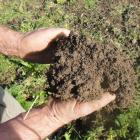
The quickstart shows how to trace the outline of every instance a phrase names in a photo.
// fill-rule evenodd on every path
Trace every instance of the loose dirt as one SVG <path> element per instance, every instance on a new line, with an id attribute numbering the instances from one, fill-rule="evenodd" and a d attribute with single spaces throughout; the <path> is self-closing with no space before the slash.
<path id="1" fill-rule="evenodd" d="M 135 88 L 134 84 L 135 82 L 135 76 L 133 68 L 133 63 L 127 58 L 126 54 L 120 51 L 119 49 L 112 45 L 100 45 L 96 44 L 94 40 L 86 38 L 84 35 L 80 35 L 71 33 L 68 38 L 63 37 L 55 42 L 57 50 L 56 49 L 54 60 L 54 64 L 50 68 L 49 72 L 47 74 L 48 82 L 50 87 L 49 88 L 55 98 L 60 98 L 63 100 L 67 100 L 73 98 L 75 98 L 81 101 L 88 101 L 93 100 L 99 98 L 106 92 L 110 92 L 117 95 L 116 104 L 120 107 L 125 107 L 133 100 Z"/>

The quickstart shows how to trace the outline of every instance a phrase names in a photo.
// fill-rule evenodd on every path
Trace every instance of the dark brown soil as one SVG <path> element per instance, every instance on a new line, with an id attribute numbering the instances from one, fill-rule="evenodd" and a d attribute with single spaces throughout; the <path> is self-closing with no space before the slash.
<path id="1" fill-rule="evenodd" d="M 50 91 L 52 92 L 54 97 L 59 98 L 63 100 L 67 100 L 73 98 L 75 98 L 81 101 L 86 101 L 93 100 L 99 97 L 106 92 L 111 92 L 117 95 L 117 105 L 123 107 L 127 106 L 132 100 L 134 96 L 133 95 L 135 87 L 134 85 L 135 81 L 135 76 L 132 62 L 128 59 L 126 55 L 117 48 L 112 45 L 100 45 L 96 44 L 93 40 L 88 39 L 83 35 L 79 35 L 71 33 L 69 37 L 60 39 L 56 41 L 57 48 L 54 59 L 54 65 L 51 66 L 49 71 L 47 75 L 48 81 L 50 87 Z"/>

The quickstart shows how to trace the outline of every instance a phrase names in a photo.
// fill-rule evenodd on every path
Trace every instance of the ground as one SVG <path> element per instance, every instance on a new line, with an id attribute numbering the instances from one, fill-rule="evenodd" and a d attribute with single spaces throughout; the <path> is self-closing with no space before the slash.
<path id="1" fill-rule="evenodd" d="M 93 37 L 97 41 L 101 43 L 111 43 L 117 47 L 125 51 L 127 54 L 135 63 L 134 69 L 138 80 L 136 84 L 136 103 L 124 109 L 119 109 L 114 111 L 109 114 L 103 111 L 98 114 L 93 116 L 94 120 L 89 130 L 85 132 L 85 125 L 83 120 L 79 120 L 71 124 L 60 130 L 51 137 L 50 140 L 104 140 L 124 140 L 128 139 L 133 140 L 140 140 L 140 94 L 140 46 L 140 2 L 137 0 L 108 0 L 104 1 L 92 0 L 26 0 L 0 0 L 0 24 L 6 25 L 13 29 L 23 32 L 30 31 L 42 27 L 64 27 L 76 31 L 82 32 L 88 36 Z M 46 71 L 49 67 L 49 65 L 43 65 L 28 63 L 21 60 L 15 58 L 11 58 L 0 55 L 0 75 L 0 84 L 3 88 L 7 88 L 18 101 L 22 104 L 25 109 L 29 108 L 36 96 L 40 96 L 35 106 L 47 102 L 48 95 L 52 94 L 45 90 L 46 88 L 46 80 L 45 75 Z M 82 121 L 82 124 L 79 128 L 79 125 Z"/>

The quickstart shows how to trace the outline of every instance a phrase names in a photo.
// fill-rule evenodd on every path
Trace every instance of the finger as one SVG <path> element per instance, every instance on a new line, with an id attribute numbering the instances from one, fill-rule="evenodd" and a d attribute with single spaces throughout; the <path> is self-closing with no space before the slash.
<path id="1" fill-rule="evenodd" d="M 106 93 L 98 100 L 91 101 L 89 102 L 85 102 L 77 103 L 77 107 L 74 109 L 76 109 L 75 111 L 77 116 L 75 117 L 77 118 L 85 116 L 91 114 L 93 112 L 98 110 L 102 108 L 114 100 L 115 100 L 116 96 L 112 94 L 108 93 Z"/>
<path id="2" fill-rule="evenodd" d="M 63 28 L 51 28 L 47 29 L 40 29 L 39 33 L 41 30 L 41 36 L 42 42 L 43 40 L 45 44 L 47 42 L 48 43 L 57 38 L 58 37 L 60 36 L 58 35 L 62 36 L 62 35 L 67 37 L 68 35 L 69 37 L 70 31 L 70 30 Z"/>
<path id="3" fill-rule="evenodd" d="M 46 30 L 48 30 L 48 32 L 52 33 L 52 36 L 56 36 L 61 33 L 64 33 L 64 35 L 69 36 L 70 32 L 70 30 L 63 28 L 51 28 Z"/>
<path id="4" fill-rule="evenodd" d="M 26 50 L 29 54 L 31 50 L 32 52 L 37 51 L 35 52 L 40 51 L 46 48 L 50 42 L 57 38 L 58 37 L 63 35 L 67 37 L 68 35 L 69 37 L 70 31 L 70 30 L 62 28 L 53 28 L 45 29 L 47 28 L 43 28 L 36 30 L 32 32 L 27 33 L 22 40 L 22 45 L 25 46 L 26 46 Z M 38 47 L 35 47 L 36 46 Z"/>

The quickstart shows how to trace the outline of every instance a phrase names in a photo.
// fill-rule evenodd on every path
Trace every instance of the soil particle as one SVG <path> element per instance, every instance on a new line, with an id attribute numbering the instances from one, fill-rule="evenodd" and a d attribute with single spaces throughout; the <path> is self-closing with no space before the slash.
<path id="1" fill-rule="evenodd" d="M 125 107 L 133 100 L 135 88 L 134 84 L 135 82 L 135 76 L 133 68 L 133 63 L 127 58 L 125 53 L 121 52 L 119 49 L 112 45 L 98 45 L 91 39 L 86 38 L 84 35 L 80 35 L 71 33 L 68 38 L 63 37 L 55 42 L 57 48 L 54 59 L 54 64 L 50 68 L 49 72 L 47 74 L 48 82 L 50 87 L 49 88 L 55 98 L 60 98 L 63 100 L 67 100 L 73 98 L 75 98 L 81 101 L 88 101 L 96 99 L 106 92 L 110 92 L 116 94 L 117 96 L 116 102 L 118 106 Z"/>

